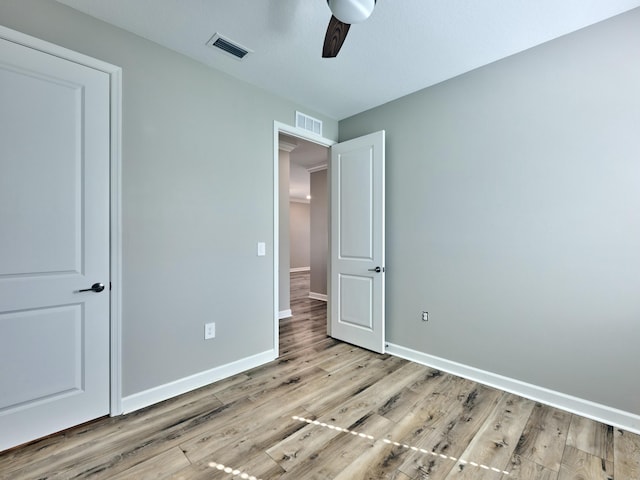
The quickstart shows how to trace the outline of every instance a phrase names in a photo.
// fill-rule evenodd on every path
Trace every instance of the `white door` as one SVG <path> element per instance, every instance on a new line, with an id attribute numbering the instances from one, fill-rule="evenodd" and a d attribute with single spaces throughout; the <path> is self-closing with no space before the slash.
<path id="1" fill-rule="evenodd" d="M 109 75 L 104 73 L 0 38 L 0 451 L 109 413 Z M 101 292 L 79 292 L 98 282 L 107 287 Z"/>
<path id="2" fill-rule="evenodd" d="M 381 353 L 385 351 L 385 248 L 384 244 L 385 228 L 385 132 L 381 131 L 333 146 L 331 157 L 331 275 L 330 295 L 331 309 L 330 329 L 332 337 Z"/>

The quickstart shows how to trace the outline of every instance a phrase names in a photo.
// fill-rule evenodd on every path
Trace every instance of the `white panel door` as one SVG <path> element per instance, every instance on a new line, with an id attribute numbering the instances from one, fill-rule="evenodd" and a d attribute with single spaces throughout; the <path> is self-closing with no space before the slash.
<path id="1" fill-rule="evenodd" d="M 381 353 L 385 351 L 385 248 L 384 243 L 385 227 L 385 176 L 385 132 L 381 131 L 332 146 L 331 163 L 331 310 L 330 328 L 332 337 Z"/>
<path id="2" fill-rule="evenodd" d="M 0 451 L 109 413 L 109 75 L 0 38 Z M 101 282 L 107 287 L 101 292 L 79 292 Z"/>

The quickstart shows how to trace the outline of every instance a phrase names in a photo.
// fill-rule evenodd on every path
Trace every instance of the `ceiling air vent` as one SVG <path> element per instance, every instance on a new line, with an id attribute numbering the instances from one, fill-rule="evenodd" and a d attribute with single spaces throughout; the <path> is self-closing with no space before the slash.
<path id="1" fill-rule="evenodd" d="M 248 53 L 252 53 L 252 50 L 246 48 L 235 42 L 217 33 L 207 42 L 207 46 L 215 47 L 232 56 L 237 59 L 243 59 Z"/>
<path id="2" fill-rule="evenodd" d="M 297 111 L 296 112 L 296 127 L 306 130 L 322 137 L 322 121 L 319 120 Z"/>

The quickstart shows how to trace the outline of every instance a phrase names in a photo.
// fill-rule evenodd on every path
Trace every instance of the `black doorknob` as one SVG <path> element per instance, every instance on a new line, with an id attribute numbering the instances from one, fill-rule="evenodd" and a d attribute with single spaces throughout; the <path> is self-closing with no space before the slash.
<path id="1" fill-rule="evenodd" d="M 91 287 L 87 289 L 83 289 L 79 290 L 79 292 L 83 292 L 92 291 L 98 293 L 103 291 L 105 287 L 102 283 L 94 283 Z"/>

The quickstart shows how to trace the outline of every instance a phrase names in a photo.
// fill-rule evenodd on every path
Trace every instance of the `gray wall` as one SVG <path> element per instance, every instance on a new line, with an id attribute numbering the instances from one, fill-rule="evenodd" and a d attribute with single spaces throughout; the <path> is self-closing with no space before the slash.
<path id="1" fill-rule="evenodd" d="M 389 342 L 640 415 L 640 384 L 637 380 L 640 361 L 640 116 L 640 8 L 623 15 L 340 122 L 341 141 L 385 128 L 387 135 L 387 228 L 387 338 Z M 430 323 L 420 322 L 420 310 L 430 311 Z"/>
<path id="2" fill-rule="evenodd" d="M 0 24 L 123 67 L 123 391 L 126 396 L 271 349 L 273 333 L 273 120 L 292 125 L 296 108 L 323 120 L 325 137 L 336 139 L 338 123 L 301 106 L 273 96 L 162 47 L 77 12 L 51 0 L 1 0 L 0 5 Z M 203 323 L 216 320 L 217 339 L 203 341 Z M 256 242 L 267 242 L 267 257 L 256 257 Z"/>
<path id="3" fill-rule="evenodd" d="M 284 312 L 290 310 L 290 279 L 289 275 L 290 267 L 290 245 L 289 228 L 290 220 L 289 197 L 290 159 L 290 152 L 283 150 L 279 150 L 279 255 L 278 259 L 279 263 L 278 282 L 279 280 L 279 312 Z"/>
<path id="4" fill-rule="evenodd" d="M 327 170 L 321 170 L 310 174 L 310 189 L 312 198 L 310 207 L 311 229 L 311 262 L 310 285 L 310 292 L 327 295 L 327 273 L 328 251 L 328 208 L 329 204 L 327 180 Z"/>
<path id="5" fill-rule="evenodd" d="M 290 250 L 290 268 L 306 268 L 310 267 L 310 206 L 308 203 L 294 202 L 289 202 Z"/>

